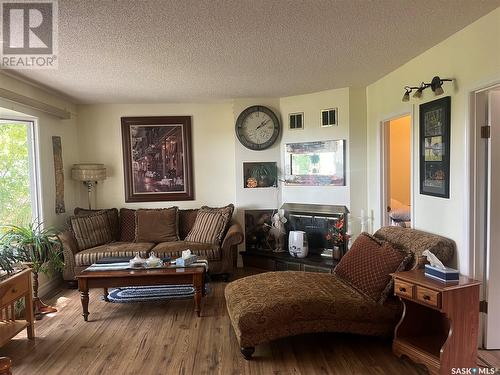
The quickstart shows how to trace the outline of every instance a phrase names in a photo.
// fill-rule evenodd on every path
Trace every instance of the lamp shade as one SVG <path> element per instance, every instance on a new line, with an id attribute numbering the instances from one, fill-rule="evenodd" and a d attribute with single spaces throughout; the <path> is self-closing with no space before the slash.
<path id="1" fill-rule="evenodd" d="M 73 179 L 80 181 L 100 181 L 106 179 L 106 169 L 103 164 L 88 163 L 86 164 L 74 164 L 71 173 Z"/>

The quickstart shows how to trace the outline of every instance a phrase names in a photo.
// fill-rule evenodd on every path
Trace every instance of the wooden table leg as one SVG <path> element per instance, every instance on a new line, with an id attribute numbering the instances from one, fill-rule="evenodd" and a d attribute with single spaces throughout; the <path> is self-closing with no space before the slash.
<path id="1" fill-rule="evenodd" d="M 88 309 L 89 299 L 89 293 L 87 281 L 85 278 L 81 278 L 78 280 L 79 286 L 79 290 L 81 294 L 81 302 L 82 304 L 84 321 L 88 321 L 88 317 L 89 313 Z"/>
<path id="2" fill-rule="evenodd" d="M 25 312 L 26 320 L 27 320 L 29 324 L 27 327 L 27 333 L 28 339 L 34 339 L 35 337 L 34 324 L 35 320 L 34 315 L 34 310 L 33 299 L 30 292 L 25 297 Z M 29 286 L 30 290 L 32 290 L 31 280 L 31 276 Z"/>
<path id="3" fill-rule="evenodd" d="M 203 281 L 203 274 L 201 273 L 197 273 L 193 274 L 193 284 L 195 291 L 194 299 L 195 301 L 195 313 L 196 311 L 198 317 L 200 317 L 201 311 L 201 301 L 202 297 Z"/>
<path id="4" fill-rule="evenodd" d="M 108 295 L 108 288 L 103 288 L 103 294 L 104 300 L 105 302 L 109 302 Z"/>

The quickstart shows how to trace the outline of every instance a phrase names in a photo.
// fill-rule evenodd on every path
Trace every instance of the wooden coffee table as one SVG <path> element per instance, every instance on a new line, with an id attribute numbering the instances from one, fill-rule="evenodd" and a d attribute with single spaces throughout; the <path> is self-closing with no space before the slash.
<path id="1" fill-rule="evenodd" d="M 199 318 L 201 310 L 201 301 L 203 293 L 205 274 L 205 267 L 170 268 L 165 267 L 156 269 L 122 270 L 100 271 L 88 271 L 84 270 L 80 275 L 76 276 L 78 280 L 78 288 L 81 294 L 81 300 L 84 320 L 88 321 L 89 288 L 103 288 L 105 300 L 107 301 L 108 288 L 139 286 L 160 285 L 192 284 L 195 290 L 194 300 L 195 304 L 195 311 Z"/>

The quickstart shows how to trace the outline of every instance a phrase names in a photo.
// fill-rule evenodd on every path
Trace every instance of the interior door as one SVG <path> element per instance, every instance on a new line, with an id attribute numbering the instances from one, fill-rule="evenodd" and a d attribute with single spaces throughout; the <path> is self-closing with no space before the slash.
<path id="1" fill-rule="evenodd" d="M 485 345 L 487 349 L 500 349 L 500 303 L 500 195 L 500 90 L 488 92 L 488 124 L 490 125 L 489 156 L 489 167 L 488 175 L 489 187 L 488 191 L 489 203 L 487 212 L 488 216 L 486 267 L 486 294 L 488 305 L 488 312 L 486 316 L 485 337 Z"/>

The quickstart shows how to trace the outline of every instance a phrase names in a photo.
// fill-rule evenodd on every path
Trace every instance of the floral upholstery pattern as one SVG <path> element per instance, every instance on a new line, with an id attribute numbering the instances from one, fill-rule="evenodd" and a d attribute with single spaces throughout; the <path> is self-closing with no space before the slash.
<path id="1" fill-rule="evenodd" d="M 415 256 L 413 262 L 409 265 L 408 269 L 422 268 L 426 262 L 426 257 L 422 256 L 422 252 L 428 249 L 435 255 L 445 264 L 451 260 L 455 251 L 455 243 L 450 239 L 437 235 L 414 229 L 399 227 L 390 226 L 381 228 L 373 234 L 378 239 L 390 242 L 394 246 L 405 251 L 411 251 Z"/>
<path id="2" fill-rule="evenodd" d="M 391 336 L 402 312 L 402 303 L 392 295 L 382 304 L 376 302 L 372 299 L 349 285 L 333 274 L 327 274 L 287 271 L 285 272 L 269 272 L 243 278 L 232 282 L 225 289 L 226 306 L 237 338 L 241 347 L 250 347 L 279 338 L 305 333 L 322 332 L 347 332 L 357 334 L 381 336 Z M 443 237 L 411 229 L 396 227 L 384 227 L 374 234 L 378 239 L 390 242 L 395 248 L 415 254 L 411 259 L 422 258 L 421 253 L 428 248 L 442 261 L 446 263 L 453 257 L 455 247 L 454 242 Z M 409 267 L 418 267 L 424 262 L 420 259 Z"/>
<path id="3" fill-rule="evenodd" d="M 329 331 L 338 332 L 348 332 L 371 335 L 390 336 L 400 316 L 402 309 L 401 303 L 392 301 L 381 305 L 348 285 L 332 274 L 286 271 L 284 272 L 268 272 L 243 278 L 232 282 L 225 289 L 227 308 L 238 339 L 242 347 L 252 346 L 278 338 L 304 333 Z"/>

